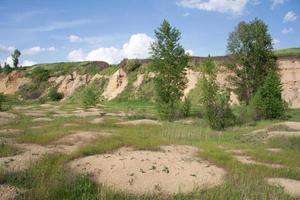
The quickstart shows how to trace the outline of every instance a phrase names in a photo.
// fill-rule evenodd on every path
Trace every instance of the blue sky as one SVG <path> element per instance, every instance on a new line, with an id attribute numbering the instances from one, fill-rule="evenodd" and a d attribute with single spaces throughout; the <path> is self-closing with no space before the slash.
<path id="1" fill-rule="evenodd" d="M 30 65 L 34 63 L 40 63 L 64 61 L 95 60 L 104 60 L 111 63 L 116 63 L 125 57 L 134 58 L 144 58 L 149 56 L 148 51 L 149 44 L 154 40 L 154 31 L 161 23 L 164 18 L 168 20 L 182 32 L 182 45 L 193 55 L 205 56 L 209 54 L 214 55 L 225 55 L 228 35 L 241 20 L 250 21 L 257 17 L 265 21 L 268 26 L 277 48 L 300 47 L 300 0 L 294 0 L 161 0 L 53 0 L 49 1 L 43 0 L 0 0 L 0 62 L 10 62 L 9 56 L 14 48 L 20 49 L 22 53 L 21 60 L 22 65 Z"/>

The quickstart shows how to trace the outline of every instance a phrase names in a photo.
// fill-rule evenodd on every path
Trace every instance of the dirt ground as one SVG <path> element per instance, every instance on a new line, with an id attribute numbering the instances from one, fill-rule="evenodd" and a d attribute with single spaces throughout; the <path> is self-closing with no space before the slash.
<path id="1" fill-rule="evenodd" d="M 226 172 L 225 170 L 210 163 L 198 157 L 198 149 L 190 146 L 161 146 L 162 151 L 138 151 L 128 148 L 122 148 L 110 154 L 102 154 L 78 159 L 71 162 L 69 166 L 77 172 L 83 174 L 88 173 L 97 183 L 104 184 L 114 189 L 132 193 L 165 193 L 190 192 L 197 188 L 201 189 L 214 187 L 223 183 Z"/>

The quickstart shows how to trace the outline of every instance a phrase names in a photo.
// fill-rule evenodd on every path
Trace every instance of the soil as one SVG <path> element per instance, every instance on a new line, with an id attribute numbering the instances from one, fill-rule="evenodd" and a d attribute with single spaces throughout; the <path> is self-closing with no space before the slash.
<path id="1" fill-rule="evenodd" d="M 99 184 L 103 184 L 113 189 L 131 193 L 160 193 L 171 194 L 179 192 L 191 192 L 195 189 L 211 188 L 222 184 L 226 173 L 224 169 L 220 168 L 197 156 L 199 152 L 197 148 L 189 146 L 165 146 L 161 147 L 161 151 L 136 151 L 130 148 L 121 148 L 113 153 L 96 155 L 78 159 L 73 161 L 69 164 L 70 168 L 81 174 L 87 174 Z"/>
<path id="2" fill-rule="evenodd" d="M 270 185 L 280 187 L 282 187 L 286 193 L 295 198 L 300 197 L 300 181 L 298 180 L 289 179 L 285 178 L 268 178 L 267 181 Z"/>

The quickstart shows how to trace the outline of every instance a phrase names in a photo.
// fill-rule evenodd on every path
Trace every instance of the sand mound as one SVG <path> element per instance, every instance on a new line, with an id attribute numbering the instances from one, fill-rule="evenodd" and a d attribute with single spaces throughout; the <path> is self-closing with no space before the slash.
<path id="1" fill-rule="evenodd" d="M 0 194 L 1 200 L 15 200 L 18 193 L 18 189 L 12 186 L 6 185 L 0 185 Z"/>
<path id="2" fill-rule="evenodd" d="M 121 125 L 161 125 L 161 122 L 155 120 L 145 119 L 141 119 L 139 120 L 135 120 L 123 122 L 116 123 L 118 124 Z"/>
<path id="3" fill-rule="evenodd" d="M 276 125 L 282 125 L 286 126 L 291 129 L 298 130 L 300 131 L 300 122 L 293 122 L 289 121 L 287 122 L 283 122 Z"/>
<path id="4" fill-rule="evenodd" d="M 48 122 L 53 121 L 53 119 L 44 117 L 40 117 L 42 118 L 36 118 L 31 121 L 35 122 Z"/>
<path id="5" fill-rule="evenodd" d="M 271 131 L 269 132 L 268 133 L 268 138 L 279 137 L 299 137 L 300 135 L 300 131 Z"/>
<path id="6" fill-rule="evenodd" d="M 196 72 L 191 69 L 186 69 L 186 77 L 188 81 L 187 83 L 187 87 L 185 88 L 183 94 L 184 92 L 184 95 L 183 100 L 185 96 L 186 97 L 187 97 L 190 91 L 195 88 L 199 80 L 200 76 L 200 72 Z"/>
<path id="7" fill-rule="evenodd" d="M 187 146 L 165 146 L 161 148 L 164 151 L 135 151 L 129 148 L 122 148 L 111 154 L 106 154 L 96 155 L 78 159 L 71 162 L 69 165 L 72 169 L 79 173 L 88 173 L 97 182 L 117 190 L 133 193 L 164 193 L 168 194 L 182 192 L 190 192 L 197 188 L 203 189 L 206 188 L 210 188 L 222 184 L 224 177 L 226 173 L 224 169 L 218 167 L 211 164 L 207 161 L 196 157 L 198 153 L 198 148 Z"/>
<path id="8" fill-rule="evenodd" d="M 61 138 L 53 143 L 55 147 L 56 148 L 61 150 L 62 151 L 71 152 L 77 150 L 77 149 L 85 144 L 93 141 L 99 137 L 102 137 L 111 136 L 111 133 L 105 132 L 97 132 L 88 131 L 84 132 L 78 132 L 74 134 L 68 135 L 64 137 Z"/>
<path id="9" fill-rule="evenodd" d="M 270 185 L 275 186 L 283 187 L 284 191 L 291 196 L 296 198 L 299 197 L 300 197 L 300 181 L 298 180 L 289 179 L 283 178 L 268 178 L 267 181 Z"/>

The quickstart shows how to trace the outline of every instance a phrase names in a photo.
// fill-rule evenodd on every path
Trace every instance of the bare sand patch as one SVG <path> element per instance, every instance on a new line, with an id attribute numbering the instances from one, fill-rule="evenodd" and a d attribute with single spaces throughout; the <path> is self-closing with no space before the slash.
<path id="1" fill-rule="evenodd" d="M 105 137 L 110 136 L 113 134 L 106 132 L 101 132 L 85 131 L 81 131 L 83 132 L 78 132 L 74 134 L 72 134 L 65 136 L 54 142 L 51 146 L 55 146 L 53 147 L 61 150 L 59 151 L 68 152 L 66 153 L 71 152 L 76 150 L 80 147 L 87 143 L 91 142 L 100 137 Z"/>
<path id="2" fill-rule="evenodd" d="M 62 126 L 67 127 L 75 127 L 80 125 L 73 123 L 72 123 L 67 123 Z"/>
<path id="3" fill-rule="evenodd" d="M 283 122 L 276 125 L 282 125 L 286 126 L 291 129 L 298 130 L 300 131 L 300 122 L 296 122 L 286 121 L 288 122 Z"/>
<path id="4" fill-rule="evenodd" d="M 117 124 L 122 125 L 161 125 L 161 122 L 155 120 L 147 119 L 140 119 L 138 120 L 134 120 L 122 122 L 117 123 Z"/>
<path id="5" fill-rule="evenodd" d="M 13 114 L 14 113 L 4 112 L 0 112 L 0 125 L 4 125 L 9 123 L 13 120 L 17 118 L 17 115 Z"/>
<path id="6" fill-rule="evenodd" d="M 278 164 L 273 164 L 265 163 L 253 160 L 250 156 L 240 155 L 234 155 L 233 157 L 236 159 L 240 162 L 244 164 L 252 164 L 261 165 L 272 168 L 282 168 L 285 166 Z"/>
<path id="7" fill-rule="evenodd" d="M 91 119 L 90 123 L 95 124 L 100 124 L 104 122 L 104 119 L 102 118 L 96 118 L 92 120 Z"/>
<path id="8" fill-rule="evenodd" d="M 268 184 L 272 185 L 273 186 L 282 187 L 286 193 L 295 198 L 300 197 L 300 181 L 298 180 L 289 179 L 285 178 L 268 178 L 267 180 Z"/>
<path id="9" fill-rule="evenodd" d="M 15 200 L 17 195 L 19 191 L 18 189 L 12 186 L 8 185 L 0 185 L 0 194 L 1 200 Z"/>
<path id="10" fill-rule="evenodd" d="M 58 113 L 53 115 L 53 117 L 75 117 L 73 116 L 78 117 L 82 117 L 97 116 L 103 116 L 105 113 L 98 111 L 86 111 L 82 110 L 80 111 L 75 111 L 72 113 Z"/>
<path id="11" fill-rule="evenodd" d="M 2 129 L 1 131 L 0 129 L 0 134 L 15 134 L 21 132 L 21 130 L 19 129 Z"/>
<path id="12" fill-rule="evenodd" d="M 186 125 L 191 125 L 195 123 L 195 120 L 191 119 L 184 119 L 175 121 L 176 123 L 180 123 Z"/>
<path id="13" fill-rule="evenodd" d="M 45 117 L 46 115 L 46 113 L 41 111 L 31 111 L 29 112 L 22 113 L 26 116 L 39 117 Z"/>
<path id="14" fill-rule="evenodd" d="M 113 189 L 131 193 L 160 193 L 171 194 L 181 192 L 186 193 L 198 188 L 203 189 L 211 188 L 222 184 L 226 174 L 225 170 L 214 165 L 205 160 L 203 160 L 197 156 L 199 152 L 195 147 L 179 145 L 179 146 L 172 145 L 160 147 L 162 151 L 136 151 L 130 148 L 121 148 L 113 153 L 90 156 L 72 161 L 69 165 L 72 169 L 79 173 L 83 174 L 88 173 L 98 184 L 103 184 Z"/>
<path id="15" fill-rule="evenodd" d="M 31 121 L 35 122 L 48 122 L 53 121 L 53 119 L 44 117 L 40 117 L 42 118 L 36 118 Z"/>
<path id="16" fill-rule="evenodd" d="M 268 137 L 267 139 L 275 137 L 299 137 L 300 135 L 300 131 L 272 131 L 268 132 Z"/>
<path id="17" fill-rule="evenodd" d="M 281 152 L 282 152 L 282 149 L 278 148 L 267 148 L 268 151 L 276 153 Z"/>
<path id="18" fill-rule="evenodd" d="M 225 152 L 237 155 L 242 155 L 246 153 L 246 151 L 241 149 L 229 149 L 225 150 Z"/>

